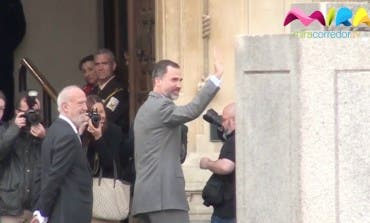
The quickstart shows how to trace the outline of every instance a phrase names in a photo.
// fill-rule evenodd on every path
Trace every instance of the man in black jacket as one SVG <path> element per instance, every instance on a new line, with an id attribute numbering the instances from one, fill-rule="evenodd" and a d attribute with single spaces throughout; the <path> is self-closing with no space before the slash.
<path id="1" fill-rule="evenodd" d="M 128 135 L 129 123 L 129 96 L 128 89 L 119 81 L 117 79 L 114 73 L 116 69 L 117 65 L 115 61 L 115 57 L 111 51 L 107 49 L 100 49 L 94 54 L 95 68 L 98 79 L 98 85 L 94 88 L 90 94 L 94 94 L 99 96 L 102 99 L 106 109 L 108 122 L 109 121 L 116 124 L 122 128 L 122 132 L 126 135 Z"/>
<path id="2" fill-rule="evenodd" d="M 41 155 L 41 144 L 46 132 L 44 126 L 40 123 L 35 122 L 31 124 L 28 119 L 26 113 L 30 114 L 29 112 L 31 108 L 36 112 L 40 109 L 40 105 L 39 100 L 35 99 L 35 104 L 30 106 L 27 102 L 27 95 L 22 93 L 16 104 L 15 119 L 0 126 L 0 221 L 3 223 L 20 223 L 30 219 L 32 215 L 30 211 L 32 210 L 40 188 L 39 179 L 38 163 Z M 32 114 L 37 116 L 37 113 Z"/>
<path id="3" fill-rule="evenodd" d="M 223 197 L 221 203 L 216 205 L 213 205 L 214 211 L 211 219 L 211 223 L 235 223 L 236 219 L 235 196 L 235 113 L 236 109 L 235 107 L 235 103 L 231 103 L 224 108 L 222 116 L 222 124 L 224 131 L 226 135 L 226 139 L 221 149 L 220 154 L 218 159 L 214 161 L 206 157 L 201 158 L 200 163 L 200 168 L 210 170 L 215 176 L 220 178 L 223 185 Z"/>

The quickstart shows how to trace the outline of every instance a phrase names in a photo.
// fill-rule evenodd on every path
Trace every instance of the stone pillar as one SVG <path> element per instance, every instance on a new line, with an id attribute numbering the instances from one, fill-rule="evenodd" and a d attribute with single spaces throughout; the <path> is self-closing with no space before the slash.
<path id="1" fill-rule="evenodd" d="M 300 39 L 287 35 L 263 36 L 256 37 L 246 36 L 238 37 L 236 47 L 237 131 L 236 171 L 237 183 L 237 214 L 238 222 L 268 223 L 312 223 L 323 222 L 327 223 L 370 222 L 370 131 L 370 56 L 370 38 L 362 32 L 359 38 L 347 39 Z"/>

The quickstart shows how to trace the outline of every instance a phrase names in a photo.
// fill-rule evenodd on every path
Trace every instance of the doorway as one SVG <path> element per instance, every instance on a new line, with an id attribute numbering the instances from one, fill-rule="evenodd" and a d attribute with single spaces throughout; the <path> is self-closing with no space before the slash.
<path id="1" fill-rule="evenodd" d="M 103 0 L 104 36 L 104 47 L 112 50 L 116 56 L 117 64 L 117 75 L 126 87 L 127 85 L 130 95 L 130 122 L 131 124 L 139 107 L 145 100 L 152 87 L 151 72 L 155 59 L 155 28 L 155 1 L 151 0 Z"/>

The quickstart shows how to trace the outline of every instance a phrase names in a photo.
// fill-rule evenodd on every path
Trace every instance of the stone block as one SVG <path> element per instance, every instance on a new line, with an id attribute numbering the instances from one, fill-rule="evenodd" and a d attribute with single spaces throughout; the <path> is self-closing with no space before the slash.
<path id="1" fill-rule="evenodd" d="M 291 35 L 255 36 L 238 36 L 236 47 L 237 132 L 236 150 L 237 206 L 238 222 L 270 223 L 311 223 L 370 222 L 370 185 L 369 181 L 370 167 L 370 109 L 370 39 L 367 33 L 361 33 L 361 37 L 348 39 L 300 39 Z"/>

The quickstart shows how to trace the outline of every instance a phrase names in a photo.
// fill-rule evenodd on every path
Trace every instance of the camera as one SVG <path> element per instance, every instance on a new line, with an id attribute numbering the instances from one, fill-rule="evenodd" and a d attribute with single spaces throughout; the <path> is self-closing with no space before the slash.
<path id="1" fill-rule="evenodd" d="M 203 119 L 211 124 L 215 125 L 219 128 L 222 128 L 222 119 L 220 115 L 214 110 L 212 109 L 208 109 L 204 115 L 203 114 Z"/>
<path id="2" fill-rule="evenodd" d="M 26 126 L 30 126 L 37 125 L 41 122 L 41 116 L 38 110 L 33 109 L 34 105 L 37 104 L 36 99 L 38 95 L 38 92 L 35 90 L 29 90 L 25 99 L 29 109 L 25 112 L 24 116 L 26 119 Z"/>
<path id="3" fill-rule="evenodd" d="M 99 125 L 101 118 L 100 114 L 98 113 L 96 109 L 92 110 L 92 111 L 88 113 L 88 115 L 91 120 L 94 127 L 97 128 L 99 127 Z"/>
<path id="4" fill-rule="evenodd" d="M 211 133 L 210 131 L 211 136 L 211 140 L 218 141 L 216 140 L 220 140 L 224 141 L 225 139 L 224 134 L 224 130 L 222 124 L 222 116 L 219 115 L 216 111 L 212 109 L 208 109 L 204 115 L 203 114 L 203 119 L 211 124 Z"/>

